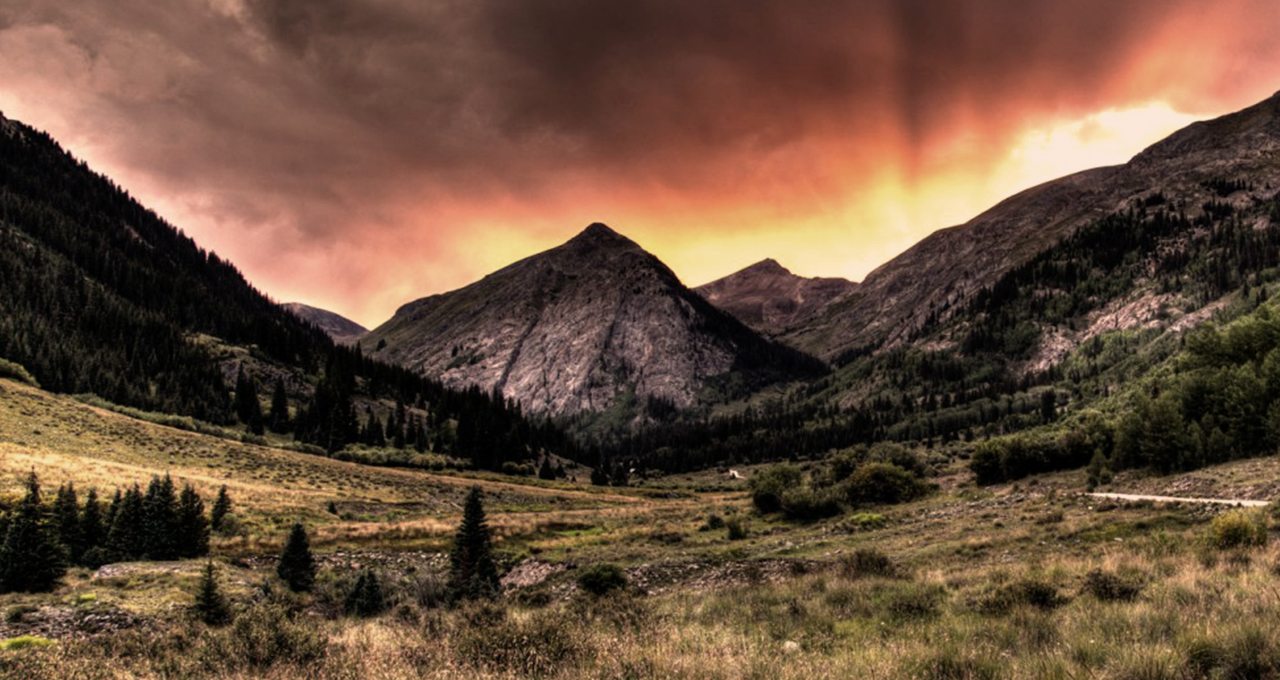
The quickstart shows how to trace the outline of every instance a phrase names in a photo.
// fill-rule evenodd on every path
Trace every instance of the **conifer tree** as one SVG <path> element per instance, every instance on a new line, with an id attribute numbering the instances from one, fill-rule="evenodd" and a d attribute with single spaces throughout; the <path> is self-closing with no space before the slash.
<path id="1" fill-rule="evenodd" d="M 70 563 L 79 563 L 83 555 L 84 548 L 80 524 L 79 509 L 77 495 L 73 484 L 69 482 L 59 487 L 54 504 L 54 517 L 57 527 L 58 538 L 65 550 Z"/>
<path id="2" fill-rule="evenodd" d="M 123 495 L 119 487 L 117 487 L 109 503 L 103 519 L 103 526 L 105 531 L 109 531 L 114 522 L 114 519 L 123 501 Z"/>
<path id="3" fill-rule="evenodd" d="M 202 556 L 209 553 L 209 523 L 205 517 L 203 501 L 193 487 L 187 484 L 182 488 L 177 507 L 176 527 L 177 550 L 178 556 L 186 558 Z"/>
<path id="4" fill-rule="evenodd" d="M 149 485 L 143 504 L 143 521 L 142 525 L 143 547 L 143 556 L 153 560 L 170 560 L 178 557 L 177 542 L 177 501 L 173 481 L 167 473 L 164 477 L 153 477 Z"/>
<path id="5" fill-rule="evenodd" d="M 556 476 L 554 467 L 552 466 L 550 456 L 544 455 L 538 471 L 538 478 L 545 480 L 553 480 Z"/>
<path id="6" fill-rule="evenodd" d="M 27 493 L 8 521 L 3 541 L 0 545 L 0 592 L 43 592 L 52 590 L 65 573 L 65 556 L 47 519 L 41 504 L 39 482 L 33 470 L 26 481 Z"/>
<path id="7" fill-rule="evenodd" d="M 219 490 L 218 495 L 211 511 L 210 520 L 210 525 L 213 531 L 222 531 L 225 518 L 229 515 L 232 510 L 232 502 L 229 496 L 226 485 L 222 485 Z"/>
<path id="8" fill-rule="evenodd" d="M 283 378 L 278 377 L 274 386 L 271 405 L 269 426 L 272 431 L 278 433 L 285 433 L 289 431 L 291 426 L 288 399 Z"/>
<path id="9" fill-rule="evenodd" d="M 102 558 L 102 547 L 105 540 L 106 529 L 103 521 L 102 508 L 97 495 L 96 489 L 90 488 L 80 518 L 80 534 L 83 551 L 80 561 L 87 566 L 96 568 L 102 564 L 94 564 Z"/>
<path id="10" fill-rule="evenodd" d="M 277 571 L 278 576 L 295 592 L 309 592 L 314 584 L 315 574 L 315 563 L 309 547 L 309 540 L 304 526 L 300 523 L 295 523 L 292 528 L 279 560 Z"/>
<path id="11" fill-rule="evenodd" d="M 203 622 L 209 625 L 220 625 L 226 623 L 231 616 L 226 601 L 219 588 L 214 565 L 211 559 L 207 563 L 201 579 L 200 586 L 195 596 L 194 605 L 195 612 Z"/>
<path id="12" fill-rule="evenodd" d="M 238 369 L 236 381 L 235 396 L 235 408 L 237 416 L 244 425 L 256 434 L 261 434 L 263 419 L 255 381 L 246 375 L 242 365 Z"/>
<path id="13" fill-rule="evenodd" d="M 117 508 L 113 515 L 111 525 L 107 538 L 107 558 L 111 561 L 121 561 L 141 558 L 145 545 L 142 531 L 143 515 L 143 497 L 140 489 L 136 484 L 121 496 L 119 502 L 112 505 Z"/>
<path id="14" fill-rule="evenodd" d="M 363 617 L 370 617 L 381 613 L 386 607 L 385 600 L 378 576 L 372 569 L 366 569 L 361 573 L 345 601 L 345 609 L 348 615 Z"/>
<path id="15" fill-rule="evenodd" d="M 472 488 L 466 499 L 462 520 L 455 537 L 455 543 L 450 558 L 450 569 L 448 589 L 452 599 L 469 599 L 494 597 L 499 591 L 499 581 L 496 567 L 492 555 L 490 534 L 483 507 L 482 492 L 478 486 Z"/>

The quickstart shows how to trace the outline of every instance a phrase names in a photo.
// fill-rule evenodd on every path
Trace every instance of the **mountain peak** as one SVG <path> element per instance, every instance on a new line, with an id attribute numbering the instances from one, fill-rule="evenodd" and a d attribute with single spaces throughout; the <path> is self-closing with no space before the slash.
<path id="1" fill-rule="evenodd" d="M 771 274 L 792 275 L 790 271 L 773 258 L 766 258 L 747 267 L 738 273 L 750 272 L 762 274 Z"/>
<path id="2" fill-rule="evenodd" d="M 600 222 L 593 222 L 571 240 L 570 242 L 609 243 L 609 242 L 620 243 L 631 243 L 631 241 L 605 224 Z"/>

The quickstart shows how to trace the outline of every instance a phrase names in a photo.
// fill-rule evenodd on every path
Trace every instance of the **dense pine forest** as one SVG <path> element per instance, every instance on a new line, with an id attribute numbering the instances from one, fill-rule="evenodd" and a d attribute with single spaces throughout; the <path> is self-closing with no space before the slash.
<path id="1" fill-rule="evenodd" d="M 0 357 L 24 367 L 43 388 L 62 393 L 92 393 L 120 405 L 190 417 L 216 424 L 240 424 L 259 434 L 268 426 L 333 453 L 366 438 L 370 431 L 365 410 L 380 400 L 417 406 L 416 418 L 403 417 L 381 435 L 402 448 L 433 444 L 480 467 L 497 468 L 504 460 L 529 460 L 545 449 L 572 456 L 571 443 L 551 425 L 532 423 L 502 397 L 474 390 L 455 392 L 409 371 L 368 359 L 356 348 L 336 346 L 323 332 L 289 314 L 250 285 L 232 265 L 200 247 L 109 180 L 68 155 L 50 136 L 14 122 L 6 122 L 0 135 L 0 290 Z M 303 378 L 289 385 L 256 384 L 250 376 L 232 389 L 214 351 L 217 345 L 247 348 L 253 362 L 285 368 Z M 425 438 L 426 420 L 439 429 L 448 426 L 450 437 Z M 273 409 L 256 404 L 258 392 L 273 397 Z"/>

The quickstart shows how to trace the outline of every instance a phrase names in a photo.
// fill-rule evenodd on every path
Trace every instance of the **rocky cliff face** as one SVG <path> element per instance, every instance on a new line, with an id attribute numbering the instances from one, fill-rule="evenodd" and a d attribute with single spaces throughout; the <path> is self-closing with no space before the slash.
<path id="1" fill-rule="evenodd" d="M 731 314 L 750 327 L 766 335 L 775 336 L 792 326 L 819 313 L 833 300 L 855 289 L 858 284 L 841 278 L 808 278 L 795 275 L 772 259 L 766 259 L 730 275 L 694 289 L 715 306 Z"/>
<path id="2" fill-rule="evenodd" d="M 633 394 L 640 399 L 659 398 L 682 408 L 697 404 L 710 384 L 729 375 L 779 376 L 818 368 L 812 359 L 766 340 L 685 287 L 665 265 L 631 241 L 602 224 L 594 224 L 563 245 L 515 263 L 463 289 L 410 302 L 366 337 L 365 346 L 385 345 L 375 354 L 455 385 L 500 391 L 533 412 L 559 415 L 607 409 L 620 399 Z"/>
<path id="3" fill-rule="evenodd" d="M 356 343 L 367 333 L 368 329 L 353 321 L 335 313 L 322 309 L 295 302 L 281 304 L 282 307 L 296 316 L 318 327 L 337 343 L 350 345 Z"/>
<path id="4" fill-rule="evenodd" d="M 856 290 L 834 302 L 816 316 L 782 334 L 781 340 L 830 361 L 850 349 L 897 345 L 909 339 L 931 314 L 944 321 L 979 290 L 1095 219 L 1125 209 L 1153 192 L 1161 192 L 1194 212 L 1215 194 L 1204 183 L 1215 178 L 1246 177 L 1260 186 L 1280 183 L 1280 98 L 1280 93 L 1252 107 L 1211 121 L 1195 123 L 1147 149 L 1125 165 L 1088 170 L 1026 190 L 1002 202 L 963 225 L 940 230 L 869 274 Z"/>

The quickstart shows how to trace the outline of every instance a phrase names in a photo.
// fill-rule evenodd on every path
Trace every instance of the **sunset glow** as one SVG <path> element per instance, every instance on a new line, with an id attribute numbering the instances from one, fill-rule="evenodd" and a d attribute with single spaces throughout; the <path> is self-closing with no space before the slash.
<path id="1" fill-rule="evenodd" d="M 1229 2 L 1026 2 L 1014 11 L 958 0 L 821 4 L 762 3 L 758 18 L 727 2 L 684 4 L 650 0 L 607 11 L 595 3 L 568 0 L 522 3 L 315 3 L 191 0 L 161 9 L 147 2 L 76 3 L 74 8 L 23 0 L 0 7 L 0 111 L 48 132 L 206 246 L 236 263 L 250 280 L 277 299 L 308 302 L 375 326 L 408 300 L 462 286 L 521 257 L 561 243 L 593 220 L 608 223 L 664 260 L 692 286 L 770 256 L 803 275 L 843 276 L 856 280 L 936 229 L 961 223 L 1016 191 L 1088 167 L 1119 163 L 1183 125 L 1249 105 L 1280 88 L 1280 6 L 1270 0 Z"/>

